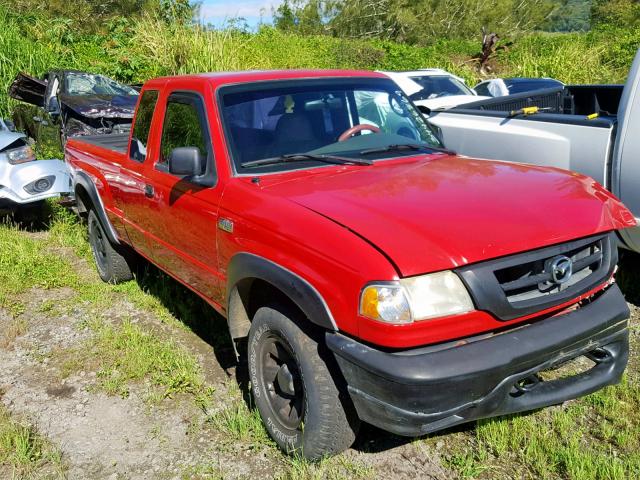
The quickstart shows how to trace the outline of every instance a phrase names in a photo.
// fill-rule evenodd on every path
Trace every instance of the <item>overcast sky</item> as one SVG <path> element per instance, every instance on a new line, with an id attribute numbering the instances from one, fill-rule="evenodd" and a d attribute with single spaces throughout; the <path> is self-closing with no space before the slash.
<path id="1" fill-rule="evenodd" d="M 200 15 L 205 22 L 220 25 L 226 20 L 237 17 L 243 17 L 251 27 L 255 27 L 260 19 L 262 10 L 263 21 L 271 22 L 271 8 L 276 7 L 283 0 L 238 0 L 234 1 L 224 0 L 201 0 Z"/>

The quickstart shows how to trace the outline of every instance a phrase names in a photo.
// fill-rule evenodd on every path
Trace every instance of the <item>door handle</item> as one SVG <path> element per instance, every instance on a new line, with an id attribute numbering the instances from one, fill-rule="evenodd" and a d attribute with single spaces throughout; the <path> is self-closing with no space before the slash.
<path id="1" fill-rule="evenodd" d="M 144 195 L 149 198 L 153 198 L 154 196 L 154 189 L 152 185 L 146 184 L 145 183 L 144 190 Z"/>

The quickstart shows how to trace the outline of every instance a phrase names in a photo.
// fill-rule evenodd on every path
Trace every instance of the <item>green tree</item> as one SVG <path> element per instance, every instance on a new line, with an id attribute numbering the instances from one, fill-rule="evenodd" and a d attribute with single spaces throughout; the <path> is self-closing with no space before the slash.
<path id="1" fill-rule="evenodd" d="M 546 31 L 559 32 L 582 31 L 586 31 L 590 29 L 591 0 L 559 0 L 547 22 L 544 23 L 543 28 Z"/>
<path id="2" fill-rule="evenodd" d="M 327 33 L 338 37 L 357 38 L 374 38 L 404 42 L 418 45 L 431 43 L 435 40 L 445 38 L 478 38 L 483 27 L 507 37 L 530 31 L 542 25 L 553 11 L 557 0 L 333 0 L 288 0 L 276 14 L 276 27 L 294 25 L 293 29 L 302 33 Z"/>
<path id="3" fill-rule="evenodd" d="M 273 22 L 275 27 L 283 31 L 295 32 L 306 35 L 329 33 L 328 22 L 330 18 L 330 10 L 335 2 L 322 0 L 285 0 L 277 9 L 273 10 Z"/>
<path id="4" fill-rule="evenodd" d="M 157 8 L 161 16 L 167 23 L 175 23 L 173 22 L 184 23 L 192 20 L 197 9 L 197 5 L 192 3 L 190 0 L 160 0 L 159 4 Z"/>
<path id="5" fill-rule="evenodd" d="M 295 6 L 292 6 L 289 0 L 285 0 L 278 8 L 272 10 L 273 23 L 276 28 L 283 31 L 290 32 L 296 30 L 298 19 L 294 11 Z"/>
<path id="6" fill-rule="evenodd" d="M 591 21 L 593 26 L 603 26 L 607 25 L 626 28 L 640 28 L 640 1 L 636 0 L 593 0 L 591 11 Z"/>
<path id="7" fill-rule="evenodd" d="M 169 23 L 179 22 L 183 23 L 191 20 L 198 9 L 198 4 L 189 0 L 72 0 L 0 0 L 1 3 L 9 9 L 24 15 L 39 15 L 51 18 L 65 18 L 72 21 L 76 30 L 83 31 L 93 31 L 103 29 L 110 19 L 123 17 L 137 17 L 146 14 L 156 15 Z"/>

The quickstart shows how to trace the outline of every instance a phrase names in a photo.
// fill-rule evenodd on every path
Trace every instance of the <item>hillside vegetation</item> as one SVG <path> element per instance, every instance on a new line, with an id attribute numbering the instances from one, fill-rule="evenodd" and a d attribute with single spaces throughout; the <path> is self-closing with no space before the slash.
<path id="1" fill-rule="evenodd" d="M 480 52 L 480 40 L 442 39 L 425 46 L 418 46 L 377 39 L 343 39 L 328 35 L 309 35 L 263 26 L 255 33 L 232 27 L 224 30 L 206 28 L 185 22 L 170 22 L 160 15 L 152 13 L 130 17 L 116 16 L 107 19 L 99 31 L 79 29 L 77 21 L 70 18 L 46 15 L 38 11 L 18 12 L 8 3 L 0 0 L 0 92 L 0 115 L 8 115 L 12 104 L 5 93 L 12 79 L 20 70 L 38 76 L 53 68 L 76 68 L 106 74 L 125 82 L 140 83 L 154 76 L 225 70 L 295 68 L 344 68 L 397 70 L 430 67 L 442 67 L 463 76 L 471 85 L 480 79 L 474 56 Z M 497 53 L 491 64 L 493 76 L 550 76 L 569 83 L 623 82 L 635 52 L 640 44 L 640 30 L 604 26 L 587 33 L 534 33 L 518 36 Z"/>
<path id="2" fill-rule="evenodd" d="M 225 322 L 203 300 L 159 270 L 143 263 L 135 280 L 119 285 L 102 284 L 93 265 L 85 225 L 70 212 L 51 202 L 36 218 L 7 218 L 0 221 L 0 409 L 0 478 L 152 478 L 159 475 L 180 478 L 267 478 L 290 479 L 431 478 L 623 480 L 640 476 L 640 256 L 624 255 L 616 278 L 629 302 L 631 355 L 624 381 L 583 398 L 543 410 L 482 421 L 409 441 L 365 426 L 353 450 L 315 464 L 280 454 L 266 433 L 256 409 L 244 397 L 246 383 L 238 373 Z M 289 2 L 291 15 L 307 15 L 313 29 L 298 18 L 286 25 L 262 26 L 254 33 L 233 21 L 225 30 L 192 25 L 193 4 L 186 0 L 0 0 L 0 116 L 8 115 L 14 104 L 5 92 L 18 71 L 38 76 L 53 68 L 75 68 L 108 75 L 125 82 L 138 83 L 159 75 L 228 70 L 286 68 L 347 68 L 399 70 L 441 66 L 464 77 L 470 85 L 481 79 L 476 58 L 481 50 L 479 32 L 463 36 L 406 36 L 414 41 L 361 34 L 345 36 L 338 33 L 358 4 L 386 5 L 399 25 L 416 24 L 405 9 L 424 3 L 489 5 L 488 0 L 298 0 Z M 581 11 L 581 22 L 593 26 L 590 32 L 548 33 L 536 27 L 526 31 L 500 30 L 500 47 L 486 71 L 495 76 L 551 76 L 568 83 L 623 82 L 640 41 L 640 4 L 635 0 L 593 0 L 593 10 L 584 7 L 589 0 L 556 0 Z M 316 23 L 312 6 L 337 5 L 344 16 L 336 23 Z M 565 12 L 554 20 L 556 30 L 575 30 L 576 20 Z"/>

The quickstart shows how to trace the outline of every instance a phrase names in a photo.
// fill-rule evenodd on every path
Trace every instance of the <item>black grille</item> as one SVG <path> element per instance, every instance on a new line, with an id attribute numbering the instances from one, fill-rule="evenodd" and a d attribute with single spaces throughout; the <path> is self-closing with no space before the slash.
<path id="1" fill-rule="evenodd" d="M 477 264 L 462 268 L 457 271 L 469 290 L 477 308 L 491 313 L 501 320 L 508 320 L 540 311 L 561 304 L 585 293 L 606 281 L 613 272 L 617 261 L 616 241 L 613 233 L 570 242 Z M 559 266 L 565 266 L 571 263 L 571 275 L 563 275 L 564 271 Z"/>

